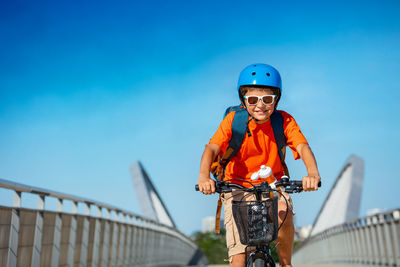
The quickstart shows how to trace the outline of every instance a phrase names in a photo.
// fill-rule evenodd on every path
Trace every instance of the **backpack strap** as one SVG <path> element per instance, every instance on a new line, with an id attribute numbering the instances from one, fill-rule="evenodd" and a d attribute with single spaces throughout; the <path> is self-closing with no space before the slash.
<path id="1" fill-rule="evenodd" d="M 220 232 L 220 222 L 221 212 L 222 204 L 221 195 L 219 195 L 219 199 L 218 200 L 216 213 L 215 222 L 215 233 L 219 234 Z"/>
<path id="2" fill-rule="evenodd" d="M 227 108 L 224 115 L 224 119 L 230 112 L 234 111 L 236 112 L 233 119 L 232 124 L 232 135 L 227 149 L 219 161 L 215 163 L 212 167 L 214 175 L 216 179 L 223 179 L 226 165 L 228 164 L 232 157 L 236 155 L 240 148 L 243 142 L 246 132 L 249 133 L 248 129 L 249 115 L 246 109 L 241 106 L 232 106 Z M 215 224 L 215 233 L 220 233 L 220 222 L 222 203 L 220 194 L 218 201 L 216 213 Z"/>
<path id="3" fill-rule="evenodd" d="M 243 142 L 244 137 L 247 131 L 249 119 L 248 120 L 249 115 L 246 109 L 240 107 L 234 106 L 236 107 L 231 107 L 226 110 L 225 115 L 232 111 L 236 111 L 233 119 L 232 126 L 232 135 L 227 149 L 219 162 L 224 169 L 231 159 L 231 158 L 235 156 L 239 150 Z"/>
<path id="4" fill-rule="evenodd" d="M 284 133 L 284 126 L 283 128 L 284 120 L 282 115 L 279 111 L 275 110 L 274 111 L 270 117 L 271 123 L 271 127 L 272 125 L 275 140 L 278 148 L 278 152 L 280 159 L 282 165 L 284 169 L 284 175 L 288 176 L 289 178 L 289 172 L 287 166 L 285 162 L 286 147 L 287 139 Z"/>

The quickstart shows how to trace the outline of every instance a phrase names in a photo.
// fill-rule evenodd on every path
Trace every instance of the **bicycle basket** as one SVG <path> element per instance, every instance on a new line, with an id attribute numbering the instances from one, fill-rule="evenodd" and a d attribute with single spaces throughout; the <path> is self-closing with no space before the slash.
<path id="1" fill-rule="evenodd" d="M 274 196 L 274 198 L 261 201 L 232 201 L 232 210 L 234 219 L 238 229 L 241 243 L 245 245 L 258 245 L 270 243 L 277 238 L 278 228 L 277 208 L 278 198 Z"/>

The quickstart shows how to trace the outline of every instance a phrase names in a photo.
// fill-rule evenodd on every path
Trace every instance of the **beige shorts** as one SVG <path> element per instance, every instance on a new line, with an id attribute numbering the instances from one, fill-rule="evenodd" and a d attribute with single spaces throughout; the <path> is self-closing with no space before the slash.
<path id="1" fill-rule="evenodd" d="M 224 218 L 225 216 L 224 222 L 226 230 L 226 240 L 230 262 L 232 262 L 232 256 L 238 254 L 244 253 L 247 245 L 241 243 L 237 227 L 232 214 L 232 200 L 238 201 L 243 200 L 250 201 L 255 200 L 254 194 L 247 194 L 243 199 L 244 193 L 225 193 L 221 195 L 221 199 L 223 204 L 224 210 Z M 287 199 L 289 204 L 289 209 L 292 213 L 294 215 L 293 209 L 293 205 L 289 194 L 282 192 Z M 284 198 L 280 197 L 279 201 L 285 202 Z"/>

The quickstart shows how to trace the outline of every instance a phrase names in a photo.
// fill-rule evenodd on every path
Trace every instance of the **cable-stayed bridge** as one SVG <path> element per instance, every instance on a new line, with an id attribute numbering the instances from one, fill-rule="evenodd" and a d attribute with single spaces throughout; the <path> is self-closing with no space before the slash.
<path id="1" fill-rule="evenodd" d="M 305 242 L 298 247 L 294 255 L 293 263 L 323 264 L 324 263 L 350 264 L 370 266 L 400 266 L 400 235 L 400 228 L 399 224 L 400 218 L 400 209 L 390 211 L 362 218 L 346 223 L 332 227 L 311 237 Z"/>
<path id="2" fill-rule="evenodd" d="M 134 163 L 131 167 L 132 178 L 144 216 L 140 216 L 113 206 L 97 201 L 0 179 L 0 187 L 11 191 L 13 195 L 13 204 L 9 206 L 0 206 L 0 266 L 38 266 L 174 266 L 207 265 L 207 260 L 192 240 L 175 228 L 175 224 L 161 198 L 140 163 Z M 345 164 L 316 218 L 309 237 L 294 251 L 293 264 L 300 266 L 321 266 L 321 264 L 348 264 L 356 266 L 400 266 L 400 209 L 358 219 L 363 175 L 363 160 L 353 155 Z M 21 207 L 21 199 L 28 193 L 37 196 L 37 202 L 34 208 Z M 56 201 L 55 210 L 47 210 L 44 205 L 49 201 Z"/>
<path id="3" fill-rule="evenodd" d="M 312 227 L 309 237 L 295 250 L 293 257 L 293 264 L 351 264 L 369 266 L 400 266 L 400 209 L 377 214 L 363 218 L 358 218 L 361 199 L 361 195 L 364 172 L 364 163 L 362 159 L 353 155 L 347 161 L 344 165 L 319 212 Z"/>
<path id="4" fill-rule="evenodd" d="M 0 207 L 0 267 L 29 266 L 33 267 L 46 266 L 94 266 L 171 266 L 206 265 L 207 261 L 194 242 L 174 227 L 154 220 L 143 217 L 107 204 L 75 196 L 0 179 L 0 187 L 12 190 L 14 197 L 12 207 Z M 21 198 L 28 193 L 38 196 L 36 208 L 31 209 L 21 208 Z M 55 211 L 45 210 L 45 202 L 51 199 L 57 200 L 57 207 Z M 78 212 L 79 206 L 84 208 L 83 214 Z M 68 210 L 65 202 L 69 202 L 70 209 Z"/>

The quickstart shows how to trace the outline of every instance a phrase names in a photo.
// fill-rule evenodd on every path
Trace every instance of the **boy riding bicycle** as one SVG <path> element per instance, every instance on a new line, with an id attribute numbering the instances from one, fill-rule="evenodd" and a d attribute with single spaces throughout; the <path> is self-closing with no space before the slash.
<path id="1" fill-rule="evenodd" d="M 242 180 L 249 181 L 255 184 L 260 183 L 264 180 L 251 181 L 251 175 L 259 170 L 261 165 L 269 166 L 272 170 L 274 177 L 279 181 L 286 172 L 286 166 L 280 158 L 271 123 L 270 117 L 276 109 L 282 93 L 281 78 L 279 72 L 271 66 L 266 64 L 253 64 L 246 67 L 240 74 L 238 84 L 239 97 L 242 105 L 248 112 L 248 122 L 245 136 L 239 150 L 229 161 L 225 167 L 223 176 L 224 180 L 238 179 L 239 183 L 246 187 L 250 187 L 249 183 L 239 181 Z M 293 117 L 284 111 L 278 111 L 283 118 L 283 127 L 286 143 L 292 149 L 295 159 L 302 158 L 307 170 L 307 175 L 302 179 L 304 192 L 317 190 L 320 177 L 315 158 L 305 138 Z M 211 166 L 216 157 L 225 153 L 232 137 L 232 124 L 236 111 L 231 111 L 224 119 L 202 154 L 198 183 L 199 190 L 205 194 L 215 194 L 215 182 L 210 177 Z M 229 257 L 231 266 L 245 266 L 245 251 L 246 245 L 241 244 L 236 225 L 232 217 L 231 197 L 222 196 L 224 208 L 226 235 Z M 291 266 L 291 258 L 294 236 L 293 212 L 291 207 L 288 208 L 292 211 L 287 213 L 287 217 L 278 234 L 277 245 L 280 266 Z M 279 223 L 281 223 L 288 207 L 283 199 L 280 199 L 278 205 Z"/>

